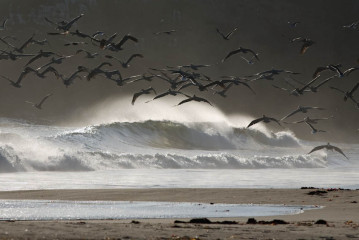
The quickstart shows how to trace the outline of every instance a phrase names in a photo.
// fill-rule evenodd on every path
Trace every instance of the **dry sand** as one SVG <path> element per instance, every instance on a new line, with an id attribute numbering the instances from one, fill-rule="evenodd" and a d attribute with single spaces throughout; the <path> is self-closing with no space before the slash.
<path id="1" fill-rule="evenodd" d="M 174 223 L 174 219 L 137 219 L 138 223 L 131 223 L 133 220 L 101 220 L 57 221 L 0 221 L 0 239 L 359 239 L 359 202 L 359 190 L 339 190 L 329 191 L 321 195 L 308 195 L 308 193 L 317 189 L 126 189 L 106 190 L 100 189 L 98 190 L 47 190 L 0 192 L 0 199 L 26 199 L 67 200 L 109 200 L 158 201 L 232 203 L 280 204 L 297 205 L 320 205 L 325 207 L 321 209 L 306 211 L 301 214 L 284 216 L 256 217 L 256 220 L 268 220 L 279 219 L 289 222 L 289 224 L 277 225 L 246 224 L 248 218 L 209 219 L 213 221 L 234 220 L 239 224 L 204 224 Z M 328 224 L 313 224 L 320 219 L 326 220 Z"/>

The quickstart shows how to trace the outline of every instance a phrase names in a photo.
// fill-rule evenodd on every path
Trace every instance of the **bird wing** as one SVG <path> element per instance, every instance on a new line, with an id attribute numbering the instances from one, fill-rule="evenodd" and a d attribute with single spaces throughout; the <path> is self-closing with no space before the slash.
<path id="1" fill-rule="evenodd" d="M 318 67 L 313 74 L 313 78 L 316 78 L 319 74 L 321 72 L 328 69 L 327 67 Z"/>
<path id="2" fill-rule="evenodd" d="M 237 27 L 235 28 L 226 35 L 225 38 L 228 39 L 237 29 Z"/>
<path id="3" fill-rule="evenodd" d="M 141 91 L 136 93 L 133 95 L 133 96 L 131 104 L 134 105 L 135 102 L 137 98 L 143 94 L 143 91 Z"/>
<path id="4" fill-rule="evenodd" d="M 30 64 L 38 59 L 42 57 L 42 54 L 38 54 L 32 58 L 27 62 L 25 66 L 29 65 Z"/>
<path id="5" fill-rule="evenodd" d="M 335 75 L 333 76 L 332 76 L 326 79 L 321 82 L 316 86 L 314 87 L 317 88 L 318 88 L 326 83 L 332 79 L 338 76 Z"/>
<path id="6" fill-rule="evenodd" d="M 46 17 L 44 17 L 45 21 L 46 21 L 51 24 L 55 26 L 57 26 L 59 25 L 54 22 L 50 20 Z"/>
<path id="7" fill-rule="evenodd" d="M 301 110 L 299 109 L 296 110 L 290 113 L 281 119 L 281 121 L 282 121 L 287 118 L 295 114 Z"/>
<path id="8" fill-rule="evenodd" d="M 17 49 L 19 52 L 23 52 L 21 51 L 30 44 L 33 40 L 34 34 L 26 41 L 25 41 L 21 47 Z"/>
<path id="9" fill-rule="evenodd" d="M 278 120 L 274 118 L 270 117 L 268 117 L 268 119 L 275 122 L 280 126 L 282 126 Z"/>
<path id="10" fill-rule="evenodd" d="M 343 75 L 348 76 L 349 76 L 350 73 L 356 70 L 359 70 L 359 67 L 354 67 L 350 68 L 344 71 Z"/>
<path id="11" fill-rule="evenodd" d="M 250 122 L 250 124 L 246 127 L 248 128 L 253 125 L 256 124 L 264 119 L 263 117 L 256 119 Z"/>
<path id="12" fill-rule="evenodd" d="M 239 49 L 234 50 L 228 53 L 227 56 L 221 61 L 223 62 L 227 59 L 233 55 L 243 51 L 240 47 Z"/>
<path id="13" fill-rule="evenodd" d="M 132 36 L 127 34 L 128 35 L 125 35 L 119 43 L 115 44 L 115 47 L 118 49 L 122 48 L 121 47 L 126 41 L 131 40 L 135 42 L 138 42 L 138 39 Z"/>
<path id="14" fill-rule="evenodd" d="M 300 54 L 305 54 L 308 49 L 312 44 L 313 43 L 305 42 L 302 46 L 300 50 Z"/>
<path id="15" fill-rule="evenodd" d="M 338 88 L 331 86 L 329 88 L 336 90 L 344 94 L 345 94 L 345 91 L 342 90 Z"/>
<path id="16" fill-rule="evenodd" d="M 341 149 L 335 146 L 332 146 L 334 150 L 338 152 L 344 156 L 345 158 L 349 159 L 344 153 Z"/>
<path id="17" fill-rule="evenodd" d="M 351 90 L 349 93 L 349 95 L 351 95 L 357 90 L 359 86 L 359 81 Z"/>
<path id="18" fill-rule="evenodd" d="M 255 58 L 259 61 L 260 61 L 260 60 L 257 53 L 256 54 L 253 50 L 249 49 L 245 49 L 246 52 L 248 52 L 252 53 Z"/>
<path id="19" fill-rule="evenodd" d="M 314 128 L 308 121 L 304 121 L 312 130 L 312 132 L 316 132 L 318 130 Z"/>
<path id="20" fill-rule="evenodd" d="M 192 96 L 191 98 L 186 99 L 177 104 L 178 105 L 176 106 L 181 105 L 183 104 L 194 100 Z"/>
<path id="21" fill-rule="evenodd" d="M 125 64 L 128 65 L 132 59 L 136 57 L 143 58 L 143 55 L 141 54 L 132 54 L 128 60 L 127 60 Z"/>
<path id="22" fill-rule="evenodd" d="M 217 27 L 216 30 L 222 37 L 222 38 L 226 39 L 226 37 Z"/>
<path id="23" fill-rule="evenodd" d="M 41 103 L 37 104 L 41 107 L 41 106 L 46 100 L 47 99 L 54 94 L 51 93 L 47 95 L 39 102 Z"/>
<path id="24" fill-rule="evenodd" d="M 307 154 L 309 154 L 316 151 L 320 150 L 327 147 L 326 145 L 323 145 L 315 147 Z"/>
<path id="25" fill-rule="evenodd" d="M 80 15 L 76 17 L 70 21 L 64 26 L 62 28 L 66 31 L 70 29 L 74 23 L 80 19 L 84 14 L 80 14 Z"/>
<path id="26" fill-rule="evenodd" d="M 211 105 L 212 106 L 213 106 L 209 101 L 205 99 L 200 97 L 196 97 L 194 100 L 198 102 L 205 102 Z"/>

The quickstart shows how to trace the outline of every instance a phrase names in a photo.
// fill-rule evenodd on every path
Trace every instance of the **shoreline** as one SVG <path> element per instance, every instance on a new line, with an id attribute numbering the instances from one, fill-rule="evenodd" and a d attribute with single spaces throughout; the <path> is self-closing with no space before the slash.
<path id="1" fill-rule="evenodd" d="M 172 237 L 177 235 L 177 239 L 187 239 L 183 237 L 206 239 L 220 239 L 232 237 L 236 239 L 266 239 L 270 238 L 281 239 L 315 239 L 323 237 L 331 237 L 337 239 L 347 239 L 359 237 L 359 190 L 329 189 L 186 189 L 182 188 L 166 189 L 154 189 L 109 189 L 47 190 L 5 191 L 0 192 L 0 199 L 41 200 L 126 201 L 159 201 L 182 202 L 220 203 L 305 205 L 324 206 L 320 209 L 307 210 L 300 214 L 275 216 L 255 217 L 257 221 L 268 221 L 279 219 L 289 223 L 282 225 L 271 224 L 267 225 L 259 224 L 246 224 L 248 217 L 226 218 L 210 218 L 211 221 L 235 221 L 239 224 L 209 224 L 175 223 L 175 220 L 187 221 L 190 219 L 148 219 L 104 220 L 79 220 L 27 221 L 0 221 L 0 238 L 29 239 L 49 238 L 66 239 L 100 239 L 107 238 L 112 239 L 128 237 L 128 239 L 175 239 Z M 314 224 L 320 219 L 325 220 L 326 224 Z M 309 195 L 310 191 L 315 193 Z"/>

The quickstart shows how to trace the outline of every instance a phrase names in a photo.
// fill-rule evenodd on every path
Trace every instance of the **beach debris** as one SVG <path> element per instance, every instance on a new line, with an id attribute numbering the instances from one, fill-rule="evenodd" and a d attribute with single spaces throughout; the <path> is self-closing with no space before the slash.
<path id="1" fill-rule="evenodd" d="M 140 224 L 140 222 L 135 220 L 132 220 L 131 223 L 134 224 Z"/>
<path id="2" fill-rule="evenodd" d="M 321 190 L 315 190 L 317 191 L 313 191 L 306 193 L 309 195 L 316 195 L 323 196 L 323 194 L 329 193 L 327 191 Z"/>
<path id="3" fill-rule="evenodd" d="M 311 187 L 302 187 L 299 189 L 317 189 L 319 188 Z"/>
<path id="4" fill-rule="evenodd" d="M 174 221 L 175 225 L 177 223 L 187 223 L 204 224 L 238 224 L 238 222 L 234 221 L 217 221 L 213 222 L 206 218 L 194 218 L 187 222 L 185 221 L 176 220 Z"/>
<path id="5" fill-rule="evenodd" d="M 319 224 L 328 225 L 327 221 L 322 219 L 317 220 L 314 224 Z"/>
<path id="6" fill-rule="evenodd" d="M 289 224 L 289 223 L 283 220 L 277 219 L 275 219 L 271 221 L 258 221 L 254 218 L 250 218 L 247 220 L 247 224 L 255 224 L 272 225 L 285 224 Z"/>

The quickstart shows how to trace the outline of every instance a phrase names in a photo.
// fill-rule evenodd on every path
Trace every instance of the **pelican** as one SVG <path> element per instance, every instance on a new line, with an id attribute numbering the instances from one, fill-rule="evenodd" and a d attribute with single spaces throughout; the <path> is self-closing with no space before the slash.
<path id="1" fill-rule="evenodd" d="M 330 145 L 330 143 L 325 144 L 327 145 L 321 145 L 313 148 L 308 154 L 310 154 L 311 153 L 325 148 L 325 149 L 329 150 L 336 151 L 341 154 L 346 158 L 349 159 L 340 148 L 336 147 L 337 146 Z"/>
<path id="2" fill-rule="evenodd" d="M 253 50 L 240 47 L 239 48 L 228 53 L 226 57 L 223 60 L 222 58 L 222 62 L 223 62 L 230 57 L 235 54 L 241 53 L 241 52 L 245 54 L 247 53 L 251 53 L 259 62 L 259 59 L 258 54 L 253 51 Z"/>
<path id="3" fill-rule="evenodd" d="M 21 57 L 32 57 L 36 55 L 32 54 L 16 54 L 12 52 L 8 52 L 3 50 L 0 50 L 1 54 L 2 52 L 1 59 L 9 59 L 14 61 L 18 59 L 21 59 Z"/>
<path id="4" fill-rule="evenodd" d="M 102 71 L 101 68 L 101 67 L 106 65 L 111 66 L 112 66 L 112 64 L 108 62 L 104 62 L 100 64 L 96 67 L 90 71 L 91 70 L 88 70 L 89 74 L 87 76 L 87 80 L 90 81 L 91 79 L 92 78 L 99 74 L 104 73 L 103 69 Z"/>
<path id="5" fill-rule="evenodd" d="M 310 133 L 314 134 L 318 132 L 327 132 L 323 130 L 319 130 L 313 127 L 312 124 L 307 121 L 304 122 L 311 128 L 312 132 Z"/>
<path id="6" fill-rule="evenodd" d="M 140 89 L 142 90 L 134 94 L 132 100 L 131 104 L 134 105 L 135 102 L 138 97 L 144 94 L 150 94 L 151 92 L 151 91 L 155 93 L 156 94 L 157 94 L 154 88 L 150 87 L 146 89 Z"/>
<path id="7" fill-rule="evenodd" d="M 11 44 L 4 40 L 4 38 L 0 38 L 0 41 L 14 49 L 14 51 L 15 51 L 19 53 L 23 53 L 23 49 L 29 45 L 29 44 L 33 42 L 34 33 L 30 38 L 25 41 L 20 47 L 17 47 Z"/>
<path id="8" fill-rule="evenodd" d="M 0 27 L 0 31 L 5 30 L 7 21 L 9 20 L 7 19 L 5 19 Z"/>
<path id="9" fill-rule="evenodd" d="M 295 114 L 300 112 L 305 113 L 307 113 L 307 111 L 312 109 L 321 110 L 325 110 L 324 108 L 316 107 L 312 107 L 308 106 L 304 107 L 302 106 L 298 106 L 298 108 L 281 119 L 281 121 L 282 121 L 287 118 Z"/>
<path id="10" fill-rule="evenodd" d="M 120 62 L 123 68 L 127 68 L 131 65 L 128 64 L 132 61 L 131 60 L 137 57 L 139 58 L 143 58 L 143 55 L 141 54 L 132 54 L 128 59 L 127 61 L 122 61 L 119 59 L 113 56 L 109 55 L 105 55 L 105 57 L 111 59 L 115 59 Z"/>
<path id="11" fill-rule="evenodd" d="M 217 27 L 216 31 L 221 35 L 224 40 L 229 40 L 229 39 L 233 33 L 237 30 L 237 27 L 235 28 L 231 31 L 225 35 L 226 34 L 223 34 Z"/>
<path id="12" fill-rule="evenodd" d="M 355 84 L 350 91 L 346 91 L 346 92 L 338 88 L 334 87 L 331 86 L 330 88 L 338 91 L 344 94 L 344 101 L 347 101 L 348 98 L 352 100 L 353 102 L 359 106 L 359 103 L 355 100 L 353 95 L 355 91 L 359 88 L 359 82 Z"/>
<path id="13" fill-rule="evenodd" d="M 53 95 L 51 92 L 50 94 L 49 94 L 44 97 L 43 98 L 39 103 L 35 103 L 28 101 L 24 101 L 27 103 L 32 104 L 32 106 L 40 110 L 42 109 L 42 105 L 49 97 Z"/>
<path id="14" fill-rule="evenodd" d="M 276 122 L 279 126 L 281 126 L 280 122 L 276 119 L 271 117 L 266 117 L 268 116 L 263 115 L 263 117 L 256 119 L 250 122 L 248 126 L 246 127 L 248 128 L 255 124 L 256 124 L 262 121 L 265 123 L 268 123 L 272 121 Z"/>
<path id="15" fill-rule="evenodd" d="M 211 105 L 212 106 L 213 106 L 209 101 L 203 98 L 199 97 L 198 97 L 195 95 L 191 96 L 193 97 L 189 97 L 186 99 L 177 104 L 176 106 L 178 106 L 185 103 L 192 101 L 203 102 L 205 102 Z"/>
<path id="16" fill-rule="evenodd" d="M 43 57 L 49 57 L 53 55 L 55 55 L 60 56 L 60 55 L 53 52 L 48 52 L 41 50 L 40 51 L 40 52 L 28 61 L 28 63 L 24 66 L 26 66 L 30 64 L 38 59 L 42 58 Z"/>
<path id="17" fill-rule="evenodd" d="M 180 65 L 175 67 L 178 68 L 189 68 L 193 70 L 199 70 L 201 68 L 208 67 L 212 66 L 210 65 L 204 64 L 206 65 L 200 64 L 195 65 L 197 64 L 189 64 L 187 65 Z"/>
<path id="18" fill-rule="evenodd" d="M 129 40 L 130 40 L 137 43 L 138 41 L 138 39 L 128 34 L 124 36 L 120 41 L 116 43 L 112 43 L 108 45 L 108 49 L 114 51 L 116 51 L 123 50 L 122 46 Z"/>
<path id="19" fill-rule="evenodd" d="M 232 83 L 228 84 L 225 88 L 224 87 L 222 91 L 216 91 L 212 94 L 217 94 L 225 98 L 226 97 L 227 97 L 226 93 L 234 84 L 235 83 Z"/>
<path id="20" fill-rule="evenodd" d="M 328 120 L 332 118 L 334 118 L 334 116 L 329 116 L 331 117 L 323 118 L 315 118 L 313 119 L 309 117 L 305 117 L 303 120 L 292 122 L 285 122 L 283 123 L 290 124 L 295 124 L 307 122 L 311 124 L 317 124 L 318 122 L 319 121 L 324 120 Z"/>
<path id="21" fill-rule="evenodd" d="M 0 77 L 1 77 L 9 81 L 11 85 L 17 88 L 21 88 L 21 82 L 25 76 L 29 73 L 35 71 L 32 69 L 27 67 L 27 68 L 24 69 L 19 76 L 18 80 L 16 82 L 12 80 L 5 76 L 0 75 Z"/>
<path id="22" fill-rule="evenodd" d="M 56 23 L 52 21 L 45 17 L 45 20 L 56 27 L 57 30 L 62 30 L 64 32 L 68 32 L 74 23 L 80 19 L 84 14 L 80 14 L 80 15 L 67 22 L 68 21 L 63 21 Z"/>
<path id="23" fill-rule="evenodd" d="M 60 78 L 62 79 L 63 83 L 66 87 L 66 88 L 70 86 L 72 83 L 73 85 L 74 80 L 78 78 L 82 79 L 80 78 L 82 77 L 77 75 L 81 72 L 83 72 L 87 70 L 84 67 L 80 66 L 79 66 L 77 70 L 72 74 L 68 77 L 64 77 L 63 75 L 59 75 Z"/>
<path id="24" fill-rule="evenodd" d="M 343 25 L 342 27 L 345 28 L 357 30 L 359 23 L 359 21 L 354 21 L 356 22 L 353 22 L 347 25 Z"/>

